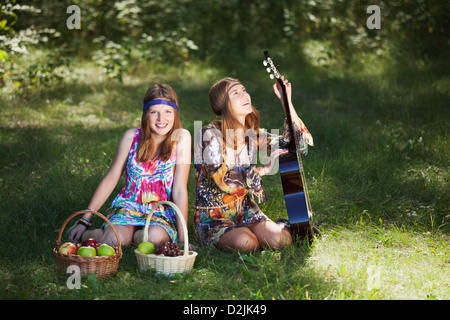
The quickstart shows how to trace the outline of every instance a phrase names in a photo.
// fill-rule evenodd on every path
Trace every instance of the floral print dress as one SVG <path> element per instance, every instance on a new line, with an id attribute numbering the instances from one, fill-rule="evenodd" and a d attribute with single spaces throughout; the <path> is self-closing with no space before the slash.
<path id="1" fill-rule="evenodd" d="M 171 199 L 171 194 L 176 161 L 176 147 L 173 148 L 170 158 L 164 162 L 159 157 L 147 162 L 139 162 L 137 159 L 137 148 L 141 131 L 139 127 L 135 133 L 128 157 L 126 168 L 126 184 L 113 201 L 110 209 L 108 209 L 108 217 L 111 223 L 117 225 L 123 225 L 144 226 L 149 212 L 157 202 Z M 177 241 L 176 214 L 170 206 L 162 205 L 154 211 L 152 218 L 148 225 L 154 225 L 162 227 L 168 234 L 173 242 Z"/>
<path id="2" fill-rule="evenodd" d="M 259 143 L 250 143 L 237 154 L 228 151 L 224 145 L 222 135 L 219 128 L 212 123 L 205 126 L 199 131 L 199 136 L 194 147 L 195 187 L 196 194 L 194 215 L 195 233 L 202 244 L 209 246 L 216 246 L 222 235 L 233 228 L 250 226 L 262 221 L 269 219 L 260 209 L 254 198 L 255 197 L 260 201 L 266 202 L 266 194 L 262 184 L 260 175 L 256 169 L 256 149 L 266 143 L 268 155 L 273 148 L 286 146 L 289 142 L 289 132 L 286 119 L 283 126 L 283 132 L 281 136 L 268 133 L 261 128 L 258 139 Z M 297 136 L 299 150 L 303 155 L 307 155 L 308 145 L 313 145 L 312 138 L 306 126 L 300 121 L 301 128 L 295 125 L 294 130 Z"/>

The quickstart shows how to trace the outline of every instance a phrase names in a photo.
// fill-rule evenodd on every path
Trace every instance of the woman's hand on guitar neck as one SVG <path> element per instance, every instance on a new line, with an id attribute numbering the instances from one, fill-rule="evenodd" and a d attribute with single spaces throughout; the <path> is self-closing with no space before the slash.
<path id="1" fill-rule="evenodd" d="M 284 76 L 281 76 L 281 80 L 283 81 L 286 91 L 287 96 L 287 100 L 290 105 L 292 105 L 292 99 L 291 101 L 292 95 L 292 88 L 291 83 L 288 82 L 288 80 L 285 80 Z M 281 103 L 284 104 L 283 95 L 283 90 L 280 84 L 277 79 L 274 84 L 273 87 L 274 92 L 276 96 L 280 99 Z"/>
<path id="2" fill-rule="evenodd" d="M 294 107 L 292 103 L 292 85 L 288 80 L 283 77 L 285 76 L 281 76 L 281 78 L 284 84 L 286 92 L 288 104 L 289 104 L 290 112 L 292 121 L 299 127 L 300 127 L 300 120 Z M 277 79 L 277 81 L 274 83 L 273 88 L 274 92 L 276 95 L 280 100 L 282 105 L 286 112 L 286 107 L 284 104 L 283 93 L 283 89 Z"/>

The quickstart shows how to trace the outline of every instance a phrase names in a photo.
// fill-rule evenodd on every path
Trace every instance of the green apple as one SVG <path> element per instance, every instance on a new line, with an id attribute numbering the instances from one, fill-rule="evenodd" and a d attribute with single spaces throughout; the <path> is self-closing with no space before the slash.
<path id="1" fill-rule="evenodd" d="M 138 246 L 138 251 L 144 254 L 153 254 L 155 251 L 155 247 L 153 243 L 144 241 L 145 242 L 141 242 Z"/>
<path id="2" fill-rule="evenodd" d="M 97 252 L 97 254 L 100 256 L 112 256 L 116 253 L 115 252 L 114 248 L 106 244 L 102 244 L 98 247 Z"/>
<path id="3" fill-rule="evenodd" d="M 79 248 L 77 254 L 81 256 L 88 257 L 92 257 L 96 256 L 96 250 L 94 249 L 96 248 L 83 246 Z"/>

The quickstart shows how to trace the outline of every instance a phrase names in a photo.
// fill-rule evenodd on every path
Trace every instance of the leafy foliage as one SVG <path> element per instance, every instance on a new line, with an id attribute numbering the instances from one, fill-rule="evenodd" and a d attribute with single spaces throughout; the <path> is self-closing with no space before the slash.
<path id="1" fill-rule="evenodd" d="M 114 1 L 98 0 L 55 1 L 37 0 L 31 3 L 19 0 L 7 0 L 1 5 L 0 18 L 0 36 L 3 44 L 0 50 L 0 85 L 5 85 L 6 78 L 18 80 L 18 86 L 46 84 L 51 80 L 59 80 L 56 69 L 69 65 L 71 61 L 63 61 L 60 56 L 80 55 L 99 63 L 107 74 L 121 81 L 123 73 L 138 62 L 143 61 L 165 62 L 183 64 L 193 59 L 205 60 L 225 65 L 239 57 L 254 53 L 255 48 L 268 48 L 281 45 L 285 51 L 292 50 L 299 56 L 304 55 L 303 47 L 310 40 L 326 41 L 328 45 L 319 59 L 323 61 L 336 58 L 345 63 L 350 63 L 355 50 L 392 54 L 400 59 L 406 53 L 422 57 L 447 56 L 449 52 L 448 27 L 450 20 L 450 4 L 445 1 L 378 1 L 381 13 L 381 30 L 371 30 L 366 27 L 366 21 L 369 15 L 366 11 L 368 4 L 364 2 L 297 0 L 251 2 L 242 0 L 219 1 L 211 0 L 161 0 L 157 1 L 131 0 Z M 51 49 L 66 48 L 52 58 L 52 63 L 17 67 L 13 61 L 20 55 L 28 55 L 30 47 L 45 46 Z M 69 16 L 65 9 L 73 3 L 81 8 L 81 29 L 70 30 L 64 26 Z M 24 77 L 32 76 L 39 80 L 24 81 Z M 44 72 L 34 72 L 41 66 Z"/>

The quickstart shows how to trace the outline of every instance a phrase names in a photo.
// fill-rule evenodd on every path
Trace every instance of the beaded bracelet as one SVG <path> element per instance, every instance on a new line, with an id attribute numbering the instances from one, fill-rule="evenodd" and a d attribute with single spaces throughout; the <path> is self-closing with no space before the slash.
<path id="1" fill-rule="evenodd" d="M 91 220 L 87 218 L 83 217 L 78 221 L 78 225 L 79 224 L 83 225 L 88 228 L 92 226 L 92 220 Z"/>
<path id="2" fill-rule="evenodd" d="M 82 217 L 78 222 L 78 224 L 80 224 L 86 227 L 87 228 L 91 227 L 92 225 L 92 219 L 87 219 L 89 218 Z M 87 211 L 93 211 L 89 208 L 84 209 Z"/>

